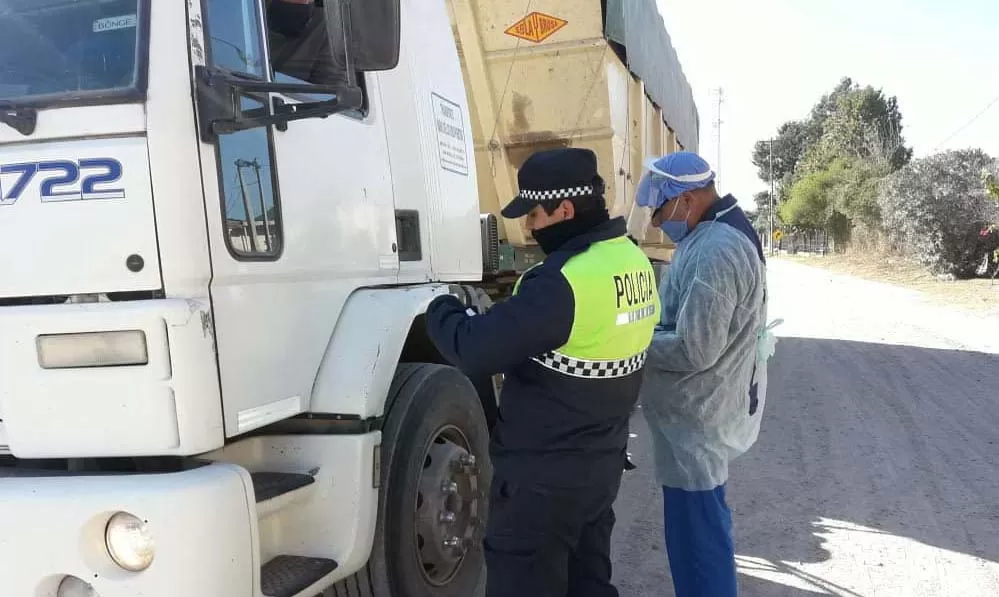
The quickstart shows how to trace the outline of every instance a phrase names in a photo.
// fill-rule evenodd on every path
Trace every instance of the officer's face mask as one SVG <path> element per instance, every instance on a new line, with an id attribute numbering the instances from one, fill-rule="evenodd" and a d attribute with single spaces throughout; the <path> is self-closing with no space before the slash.
<path id="1" fill-rule="evenodd" d="M 550 215 L 544 214 L 548 217 L 536 217 L 535 221 L 537 228 L 532 226 L 531 231 L 532 236 L 546 255 L 550 254 L 562 247 L 567 241 L 587 232 L 595 226 L 609 220 L 609 215 L 606 209 L 602 205 L 582 211 L 574 210 L 572 217 L 558 214 L 558 209 Z M 542 222 L 548 224 L 542 226 Z M 539 210 L 544 209 L 539 206 Z"/>
<path id="2" fill-rule="evenodd" d="M 302 4 L 289 3 L 283 0 L 273 0 L 268 10 L 268 20 L 270 27 L 282 35 L 293 38 L 300 36 L 305 30 L 312 16 L 314 8 L 314 3 Z"/>

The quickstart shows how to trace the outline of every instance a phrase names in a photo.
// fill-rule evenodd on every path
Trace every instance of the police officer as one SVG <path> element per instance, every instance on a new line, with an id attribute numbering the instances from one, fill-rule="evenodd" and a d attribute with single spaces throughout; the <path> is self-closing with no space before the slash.
<path id="1" fill-rule="evenodd" d="M 484 548 L 487 566 L 487 597 L 615 597 L 619 594 L 611 583 L 610 539 L 615 519 L 613 509 L 624 468 L 629 416 L 637 400 L 647 350 L 659 312 L 659 300 L 650 260 L 627 236 L 624 219 L 611 219 L 605 206 L 603 179 L 598 175 L 596 154 L 584 149 L 567 148 L 534 153 L 519 170 L 519 195 L 501 211 L 505 218 L 522 218 L 547 257 L 518 280 L 512 297 L 480 315 L 471 315 L 460 301 L 450 295 L 436 299 L 426 311 L 429 335 L 444 357 L 473 378 L 504 372 L 505 378 L 499 415 L 490 449 L 494 472 Z"/>

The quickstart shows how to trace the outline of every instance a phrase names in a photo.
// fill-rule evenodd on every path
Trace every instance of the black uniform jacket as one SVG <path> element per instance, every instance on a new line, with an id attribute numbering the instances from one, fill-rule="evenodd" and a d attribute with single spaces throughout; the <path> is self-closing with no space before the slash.
<path id="1" fill-rule="evenodd" d="M 622 473 L 628 434 L 628 420 L 637 399 L 642 376 L 641 370 L 625 377 L 607 379 L 570 377 L 542 366 L 531 358 L 558 349 L 568 341 L 573 324 L 575 303 L 572 289 L 560 270 L 567 260 L 587 250 L 591 244 L 627 234 L 624 219 L 614 218 L 569 241 L 522 277 L 517 294 L 481 315 L 470 316 L 460 301 L 451 296 L 437 298 L 426 311 L 429 336 L 445 358 L 472 378 L 505 373 L 498 420 L 489 450 L 497 477 L 565 487 L 584 486 L 613 479 Z"/>

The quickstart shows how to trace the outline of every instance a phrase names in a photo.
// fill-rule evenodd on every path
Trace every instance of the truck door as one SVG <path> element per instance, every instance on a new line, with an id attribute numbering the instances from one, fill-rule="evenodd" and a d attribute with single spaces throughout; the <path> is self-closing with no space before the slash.
<path id="1" fill-rule="evenodd" d="M 236 435 L 307 410 L 314 378 L 345 300 L 356 287 L 397 282 L 399 269 L 393 198 L 385 129 L 380 114 L 377 76 L 369 74 L 361 83 L 366 97 L 361 110 L 222 134 L 205 152 L 212 159 L 203 161 L 213 265 L 212 295 L 227 437 Z M 347 77 L 330 63 L 324 11 L 318 7 L 274 0 L 204 0 L 204 33 L 208 65 L 257 81 L 334 85 Z M 243 110 L 258 109 L 270 114 L 284 105 L 326 99 L 333 95 L 263 92 L 243 98 Z"/>

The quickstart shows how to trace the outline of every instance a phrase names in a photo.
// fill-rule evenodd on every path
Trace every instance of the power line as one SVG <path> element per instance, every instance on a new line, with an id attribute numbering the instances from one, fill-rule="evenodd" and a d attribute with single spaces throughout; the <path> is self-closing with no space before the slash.
<path id="1" fill-rule="evenodd" d="M 999 102 L 999 95 L 990 101 L 988 105 L 943 141 L 938 144 L 934 149 L 934 152 L 966 129 L 970 126 Z"/>
<path id="2" fill-rule="evenodd" d="M 495 139 L 496 132 L 502 115 L 502 109 L 510 84 L 514 67 L 516 66 L 517 56 L 521 48 L 521 39 L 518 38 L 514 49 L 503 90 L 499 103 L 496 109 L 497 115 L 487 143 L 491 144 Z M 529 15 L 534 0 L 528 0 L 524 13 Z"/>

